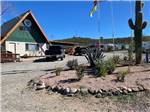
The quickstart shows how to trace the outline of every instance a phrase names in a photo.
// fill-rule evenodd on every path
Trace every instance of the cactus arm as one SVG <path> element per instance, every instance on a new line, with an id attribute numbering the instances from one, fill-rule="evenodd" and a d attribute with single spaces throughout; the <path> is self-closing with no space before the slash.
<path id="1" fill-rule="evenodd" d="M 133 23 L 132 19 L 130 19 L 129 18 L 128 23 L 131 29 L 135 29 L 135 25 Z"/>
<path id="2" fill-rule="evenodd" d="M 147 26 L 147 22 L 145 20 L 142 25 L 142 29 L 143 29 Z"/>

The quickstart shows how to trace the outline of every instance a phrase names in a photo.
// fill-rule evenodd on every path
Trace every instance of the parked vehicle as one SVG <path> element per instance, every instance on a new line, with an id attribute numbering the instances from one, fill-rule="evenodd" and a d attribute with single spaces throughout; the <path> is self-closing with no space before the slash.
<path id="1" fill-rule="evenodd" d="M 142 48 L 144 53 L 150 51 L 150 42 L 142 42 Z"/>
<path id="2" fill-rule="evenodd" d="M 84 53 L 85 48 L 83 47 L 77 47 L 76 46 L 74 55 L 82 56 Z"/>
<path id="3" fill-rule="evenodd" d="M 45 51 L 46 60 L 50 60 L 51 58 L 51 60 L 55 59 L 55 60 L 59 59 L 63 60 L 65 57 L 65 53 L 64 49 L 60 46 L 49 46 L 49 49 Z"/>
<path id="4" fill-rule="evenodd" d="M 68 54 L 71 55 L 80 56 L 84 54 L 84 49 L 86 48 L 77 46 L 76 47 L 70 48 L 67 50 Z"/>

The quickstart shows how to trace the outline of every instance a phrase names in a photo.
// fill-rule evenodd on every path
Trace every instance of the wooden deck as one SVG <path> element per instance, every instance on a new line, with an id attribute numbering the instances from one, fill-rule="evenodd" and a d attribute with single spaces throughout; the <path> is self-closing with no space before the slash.
<path id="1" fill-rule="evenodd" d="M 6 53 L 0 53 L 1 58 L 0 62 L 2 63 L 9 62 L 19 62 L 20 60 L 20 54 Z"/>

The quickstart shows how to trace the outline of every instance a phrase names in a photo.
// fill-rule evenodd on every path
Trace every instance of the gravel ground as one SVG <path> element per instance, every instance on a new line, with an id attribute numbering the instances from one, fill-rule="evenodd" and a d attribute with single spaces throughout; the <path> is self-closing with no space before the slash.
<path id="1" fill-rule="evenodd" d="M 32 60 L 34 59 L 27 59 L 22 61 L 24 62 L 16 63 L 6 63 L 1 65 L 1 80 L 2 84 L 1 85 L 2 89 L 1 98 L 2 112 L 111 112 L 122 111 L 126 112 L 132 110 L 136 110 L 136 112 L 140 112 L 143 111 L 145 112 L 147 111 L 149 106 L 150 106 L 150 101 L 149 97 L 150 96 L 134 98 L 137 103 L 139 100 L 139 104 L 133 105 L 129 102 L 124 104 L 114 101 L 109 98 L 100 98 L 98 99 L 90 96 L 84 97 L 71 97 L 65 97 L 58 94 L 53 94 L 49 95 L 45 93 L 47 91 L 36 91 L 36 92 L 27 88 L 26 88 L 27 83 L 30 79 L 41 75 L 48 74 L 51 70 L 58 66 L 64 66 L 67 61 L 74 58 L 78 58 L 79 62 L 86 63 L 88 63 L 87 62 L 84 57 L 78 57 L 68 56 L 64 61 L 48 62 L 43 62 L 42 59 L 39 61 L 33 62 Z M 145 109 L 142 108 L 147 108 L 146 109 L 146 111 L 144 111 Z"/>
<path id="2" fill-rule="evenodd" d="M 116 74 L 120 71 L 124 71 L 128 70 L 128 67 L 117 67 L 115 71 L 111 74 L 104 77 L 100 77 L 94 78 L 96 77 L 91 74 L 87 73 L 83 73 L 86 75 L 81 79 L 83 80 L 77 81 L 68 81 L 72 79 L 77 79 L 76 73 L 75 70 L 71 70 L 63 71 L 60 73 L 60 76 L 56 76 L 56 74 L 54 73 L 47 74 L 43 76 L 40 77 L 40 80 L 43 80 L 41 81 L 46 83 L 44 84 L 52 87 L 53 86 L 59 86 L 67 88 L 67 87 L 71 88 L 75 88 L 79 89 L 80 87 L 84 87 L 93 89 L 94 90 L 98 90 L 102 89 L 107 91 L 110 90 L 116 91 L 116 88 L 120 88 L 124 87 L 129 88 L 137 88 L 140 84 L 144 86 L 144 88 L 149 89 L 150 91 L 150 63 L 149 65 L 141 66 L 130 66 L 130 73 L 128 73 L 126 77 L 124 82 L 117 82 L 116 79 Z"/>

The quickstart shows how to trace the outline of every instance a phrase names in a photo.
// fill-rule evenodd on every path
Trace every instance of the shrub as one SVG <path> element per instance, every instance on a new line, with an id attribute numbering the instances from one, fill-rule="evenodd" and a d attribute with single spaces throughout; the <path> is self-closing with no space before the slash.
<path id="1" fill-rule="evenodd" d="M 127 49 L 126 48 L 125 45 L 122 45 L 121 48 L 123 50 Z"/>
<path id="2" fill-rule="evenodd" d="M 128 59 L 129 61 L 133 61 L 133 57 L 134 58 L 132 49 L 129 47 L 128 52 Z"/>
<path id="3" fill-rule="evenodd" d="M 123 72 L 119 72 L 117 75 L 117 81 L 122 82 L 124 82 L 125 78 L 125 77 L 128 73 L 128 71 L 121 71 Z"/>
<path id="4" fill-rule="evenodd" d="M 72 59 L 74 60 L 69 60 L 67 63 L 67 68 L 68 66 L 70 70 L 71 68 L 71 70 L 76 68 L 78 66 L 78 62 L 77 59 Z"/>
<path id="5" fill-rule="evenodd" d="M 76 74 L 79 81 L 80 80 L 83 78 L 84 74 L 85 66 L 81 64 L 82 65 L 78 65 L 75 70 L 76 70 Z"/>
<path id="6" fill-rule="evenodd" d="M 102 51 L 100 50 L 102 49 L 96 48 L 86 48 L 84 51 L 86 59 L 87 59 L 90 64 L 91 67 L 95 67 L 96 65 L 96 60 L 101 60 L 106 56 L 104 56 Z"/>
<path id="7" fill-rule="evenodd" d="M 128 57 L 126 56 L 124 56 L 123 60 L 126 62 L 128 59 Z"/>
<path id="8" fill-rule="evenodd" d="M 101 60 L 97 60 L 96 62 L 97 76 L 101 76 L 99 77 L 104 76 L 108 75 L 107 74 L 107 70 L 106 66 L 105 61 Z"/>
<path id="9" fill-rule="evenodd" d="M 54 72 L 55 72 L 56 76 L 60 76 L 61 71 L 64 70 L 60 67 L 57 67 Z"/>
<path id="10" fill-rule="evenodd" d="M 112 74 L 116 67 L 116 65 L 113 60 L 113 58 L 111 58 L 106 61 L 104 62 L 106 63 L 104 63 L 107 70 L 108 75 L 109 74 Z"/>
<path id="11" fill-rule="evenodd" d="M 114 55 L 112 58 L 114 63 L 117 64 L 121 61 L 119 60 L 121 60 L 119 55 Z"/>
<path id="12" fill-rule="evenodd" d="M 113 51 L 113 46 L 108 46 L 107 49 L 108 52 Z"/>

